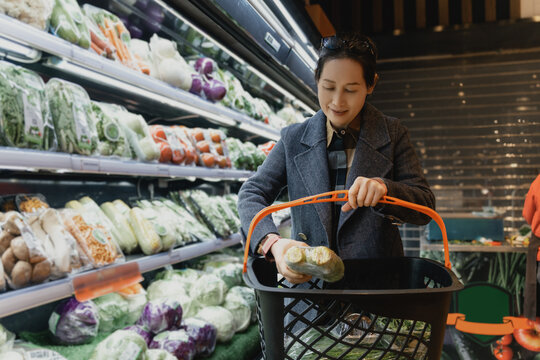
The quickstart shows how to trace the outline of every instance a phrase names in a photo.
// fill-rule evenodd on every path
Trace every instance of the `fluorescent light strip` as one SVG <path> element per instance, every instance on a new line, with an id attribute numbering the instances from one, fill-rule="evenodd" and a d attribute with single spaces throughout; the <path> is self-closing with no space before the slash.
<path id="1" fill-rule="evenodd" d="M 300 57 L 312 71 L 316 68 L 316 63 L 313 59 L 306 51 L 303 47 L 302 45 L 295 41 L 295 45 L 294 50 L 297 51 Z"/>
<path id="2" fill-rule="evenodd" d="M 28 47 L 13 40 L 7 39 L 3 37 L 0 37 L 0 49 L 19 54 L 29 59 L 34 59 L 38 60 L 40 57 L 40 53 L 38 50 Z"/>
<path id="3" fill-rule="evenodd" d="M 132 93 L 141 95 L 147 98 L 150 98 L 166 104 L 170 106 L 214 120 L 221 124 L 228 126 L 236 126 L 237 122 L 233 119 L 223 115 L 219 115 L 179 101 L 174 100 L 164 96 L 115 79 L 70 62 L 65 60 L 53 65 L 51 65 L 77 75 L 82 76 L 93 81 L 97 81 L 123 90 L 127 90 Z"/>
<path id="4" fill-rule="evenodd" d="M 287 32 L 287 31 L 279 21 L 272 11 L 268 8 L 266 4 L 260 0 L 247 0 L 253 7 L 269 24 L 276 32 L 280 36 L 282 40 L 286 42 L 289 47 L 294 47 L 294 41 Z"/>
<path id="5" fill-rule="evenodd" d="M 231 57 L 244 66 L 246 64 L 244 60 L 240 58 L 235 54 L 223 46 L 217 41 L 209 35 L 199 28 L 187 20 L 183 17 L 177 12 L 169 6 L 160 0 L 154 0 L 161 6 L 181 20 L 197 31 L 206 38 L 211 41 L 223 51 L 227 53 Z"/>
<path id="6" fill-rule="evenodd" d="M 274 0 L 274 3 L 278 8 L 285 18 L 289 23 L 302 42 L 303 43 L 308 43 L 308 39 L 307 38 L 296 22 L 287 10 L 283 5 L 280 0 Z"/>

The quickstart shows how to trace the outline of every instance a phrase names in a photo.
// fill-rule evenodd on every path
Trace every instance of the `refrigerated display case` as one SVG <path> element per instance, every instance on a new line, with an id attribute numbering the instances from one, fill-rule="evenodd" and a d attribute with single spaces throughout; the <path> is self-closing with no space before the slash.
<path id="1" fill-rule="evenodd" d="M 143 117 L 148 124 L 179 125 L 221 130 L 228 137 L 255 144 L 279 140 L 279 128 L 269 120 L 267 113 L 245 108 L 244 104 L 234 104 L 207 100 L 202 96 L 181 89 L 108 58 L 8 16 L 0 14 L 0 58 L 36 72 L 47 82 L 52 78 L 59 78 L 82 86 L 92 100 L 116 104 Z M 252 170 L 231 167 L 178 165 L 170 163 L 52 151 L 45 151 L 4 146 L 0 148 L 0 172 L 1 195 L 28 193 L 43 193 L 53 208 L 62 208 L 67 201 L 90 195 L 98 204 L 115 199 L 131 200 L 164 197 L 171 192 L 202 186 L 210 193 L 222 195 L 238 189 L 240 184 L 252 174 Z M 285 106 L 294 106 L 297 113 L 308 116 L 316 110 L 315 95 L 292 71 L 278 64 L 253 60 L 258 50 L 235 52 L 235 46 L 226 45 L 208 34 L 219 32 L 218 22 L 211 23 L 212 30 L 202 29 L 187 18 L 193 14 L 181 14 L 181 9 L 172 2 L 114 0 L 110 1 L 87 1 L 92 5 L 102 8 L 120 17 L 137 38 L 149 40 L 153 34 L 173 42 L 179 53 L 191 67 L 200 56 L 211 57 L 220 69 L 231 74 L 246 91 L 244 102 L 255 99 L 265 102 L 274 117 L 279 109 Z M 151 255 L 136 254 L 127 256 L 124 262 L 82 272 L 40 284 L 0 293 L 0 322 L 16 331 L 27 327 L 30 321 L 44 320 L 43 309 L 50 309 L 55 302 L 75 294 L 82 295 L 97 278 L 103 281 L 92 290 L 98 295 L 117 289 L 119 277 L 139 281 L 141 276 L 167 265 L 176 264 L 225 248 L 240 245 L 240 234 L 235 233 L 224 238 L 207 239 Z M 245 31 L 238 23 L 235 28 L 228 28 L 228 34 Z M 142 31 L 138 34 L 129 25 Z M 148 15 L 151 7 L 155 15 Z"/>

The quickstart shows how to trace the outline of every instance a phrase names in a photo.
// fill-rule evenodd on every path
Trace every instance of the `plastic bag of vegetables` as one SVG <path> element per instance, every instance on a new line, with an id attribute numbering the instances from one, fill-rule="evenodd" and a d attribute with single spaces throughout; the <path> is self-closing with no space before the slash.
<path id="1" fill-rule="evenodd" d="M 121 128 L 116 119 L 109 116 L 102 110 L 101 103 L 92 101 L 92 109 L 94 117 L 96 121 L 96 128 L 99 140 L 98 150 L 98 154 L 105 156 L 115 156 L 126 159 L 131 159 L 132 156 L 128 141 L 122 127 Z"/>
<path id="2" fill-rule="evenodd" d="M 0 61 L 0 101 L 2 105 L 0 109 L 0 139 L 2 145 L 40 150 L 57 150 L 56 138 L 48 101 L 46 96 L 44 83 L 40 76 L 34 72 L 8 62 Z"/>
<path id="3" fill-rule="evenodd" d="M 121 211 L 111 202 L 105 202 L 100 205 L 100 207 L 103 212 L 122 234 L 125 241 L 121 246 L 123 251 L 129 254 L 135 250 L 138 245 L 137 238 L 129 222 L 129 208 L 127 209 L 128 213 L 127 215 Z"/>
<path id="4" fill-rule="evenodd" d="M 55 78 L 48 81 L 45 87 L 46 93 L 48 98 L 58 142 L 61 151 L 69 153 L 77 153 L 83 155 L 91 155 L 96 153 L 99 141 L 97 132 L 92 114 L 90 98 L 84 89 L 79 85 Z"/>
<path id="5" fill-rule="evenodd" d="M 215 236 L 205 223 L 200 222 L 187 210 L 185 208 L 170 200 L 162 200 L 163 204 L 174 211 L 177 214 L 178 218 L 186 224 L 186 229 L 191 236 L 192 241 L 208 241 L 215 240 Z M 171 196 L 179 202 L 180 201 L 177 195 L 179 193 L 171 193 Z"/>
<path id="6" fill-rule="evenodd" d="M 0 4 L 0 13 L 16 18 L 21 21 L 41 30 L 46 30 L 49 24 L 49 20 L 54 6 L 54 0 L 3 0 Z"/>
<path id="7" fill-rule="evenodd" d="M 165 217 L 161 214 L 155 209 L 150 201 L 146 200 L 141 200 L 136 203 L 143 210 L 143 215 L 153 226 L 155 231 L 160 237 L 162 245 L 162 250 L 167 250 L 173 247 L 177 244 L 177 238 L 182 236 L 178 236 L 174 224 L 176 219 L 172 219 Z"/>
<path id="8" fill-rule="evenodd" d="M 152 59 L 155 69 L 155 76 L 159 79 L 171 85 L 184 90 L 189 91 L 192 85 L 192 76 L 193 70 L 182 57 L 178 52 L 176 43 L 160 37 L 155 33 L 150 40 L 150 50 L 152 55 Z"/>
<path id="9" fill-rule="evenodd" d="M 224 238 L 228 236 L 232 233 L 230 228 L 227 224 L 219 210 L 215 205 L 213 200 L 202 190 L 188 190 L 179 192 L 180 198 L 186 206 L 188 206 L 192 212 L 197 214 L 213 231 L 218 236 Z"/>
<path id="10" fill-rule="evenodd" d="M 53 338 L 57 343 L 69 345 L 76 345 L 90 342 L 95 338 L 98 333 L 99 325 L 99 315 L 97 306 L 91 301 L 79 302 L 73 297 L 58 304 L 49 319 L 49 330 Z"/>
<path id="11" fill-rule="evenodd" d="M 116 119 L 123 129 L 136 159 L 143 161 L 153 161 L 159 159 L 160 155 L 159 149 L 153 140 L 151 136 L 146 122 L 142 116 L 129 112 L 124 108 L 120 106 L 112 104 L 106 104 L 101 106 L 101 109 L 109 116 Z"/>
<path id="12" fill-rule="evenodd" d="M 90 48 L 90 34 L 85 22 L 83 13 L 76 0 L 55 0 L 54 8 L 53 9 L 50 20 L 50 29 L 52 33 L 74 44 L 76 44 L 84 48 Z"/>
<path id="13" fill-rule="evenodd" d="M 3 325 L 0 324 L 0 354 L 9 351 L 13 346 L 13 345 L 15 338 L 15 334 L 6 329 Z"/>
<path id="14" fill-rule="evenodd" d="M 183 284 L 186 291 L 189 293 L 191 288 L 198 282 L 200 275 L 198 271 L 190 268 L 184 269 L 174 269 L 170 268 L 172 269 L 167 269 L 161 272 L 156 275 L 155 280 L 173 280 L 179 282 Z"/>
<path id="15" fill-rule="evenodd" d="M 102 341 L 97 346 L 94 350 L 89 360 L 122 360 L 126 359 L 135 360 L 145 360 L 146 358 L 147 345 L 144 339 L 140 335 L 135 332 L 127 330 L 117 330 Z"/>

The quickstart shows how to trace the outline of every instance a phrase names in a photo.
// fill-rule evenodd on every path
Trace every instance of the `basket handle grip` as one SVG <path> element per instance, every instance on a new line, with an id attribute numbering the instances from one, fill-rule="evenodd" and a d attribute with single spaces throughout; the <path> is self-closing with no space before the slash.
<path id="1" fill-rule="evenodd" d="M 247 262 L 249 251 L 251 236 L 256 226 L 261 219 L 272 213 L 283 209 L 302 205 L 329 202 L 348 201 L 348 190 L 338 190 L 302 198 L 288 202 L 269 206 L 260 210 L 251 221 L 247 236 L 244 253 L 243 272 L 247 273 Z M 449 258 L 449 251 L 447 235 L 445 225 L 442 219 L 437 212 L 430 208 L 424 206 L 409 202 L 400 199 L 387 196 L 383 196 L 379 202 L 382 203 L 401 206 L 418 211 L 431 217 L 440 227 L 443 239 L 445 262 L 445 267 L 451 270 L 451 264 Z"/>
<path id="2" fill-rule="evenodd" d="M 465 320 L 466 315 L 459 313 L 449 313 L 447 319 L 447 325 L 453 325 L 458 330 L 463 332 L 481 335 L 501 335 L 512 334 L 515 329 L 531 329 L 535 327 L 530 320 L 523 317 L 505 316 L 502 323 L 488 323 L 470 322 Z"/>

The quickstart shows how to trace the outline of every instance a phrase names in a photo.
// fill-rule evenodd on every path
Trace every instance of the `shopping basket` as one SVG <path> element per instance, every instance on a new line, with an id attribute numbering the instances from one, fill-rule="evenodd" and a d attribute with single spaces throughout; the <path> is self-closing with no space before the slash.
<path id="1" fill-rule="evenodd" d="M 307 289 L 279 279 L 275 265 L 261 258 L 247 257 L 251 234 L 259 221 L 268 214 L 289 207 L 323 202 L 348 201 L 348 190 L 326 193 L 268 207 L 260 211 L 251 222 L 245 246 L 244 265 L 244 279 L 247 285 L 255 289 L 262 348 L 265 360 L 304 359 L 440 359 L 444 334 L 452 293 L 464 287 L 451 270 L 445 226 L 442 220 L 433 209 L 386 196 L 381 199 L 380 203 L 404 206 L 429 215 L 438 223 L 444 236 L 445 266 L 428 259 L 408 257 L 344 260 L 345 268 L 344 278 L 338 282 L 330 284 L 313 279 L 308 284 Z"/>

